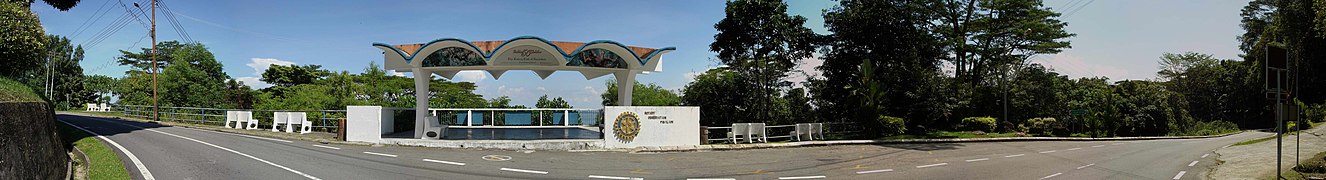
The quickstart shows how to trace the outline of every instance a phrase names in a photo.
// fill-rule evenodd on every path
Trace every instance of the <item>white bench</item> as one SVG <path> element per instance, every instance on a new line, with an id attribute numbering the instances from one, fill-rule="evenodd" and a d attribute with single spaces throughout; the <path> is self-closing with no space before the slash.
<path id="1" fill-rule="evenodd" d="M 279 132 L 278 128 L 285 127 L 286 131 L 288 132 L 290 128 L 289 127 L 290 125 L 288 115 L 289 112 L 273 112 L 272 132 Z"/>
<path id="2" fill-rule="evenodd" d="M 306 112 L 288 112 L 286 117 L 290 118 L 286 127 L 286 132 L 299 132 L 300 134 L 304 134 L 308 133 L 312 131 L 312 122 L 307 120 Z M 296 131 L 292 131 L 292 128 L 296 125 L 300 126 Z"/>
<path id="3" fill-rule="evenodd" d="M 439 118 L 436 116 L 427 116 L 426 119 L 423 138 L 422 136 L 421 139 L 434 139 L 434 140 L 443 138 L 447 129 L 445 125 L 443 125 L 439 122 Z"/>
<path id="4" fill-rule="evenodd" d="M 764 143 L 768 143 L 766 130 L 765 123 L 749 123 L 748 128 L 749 126 L 749 137 L 750 135 L 749 141 L 752 143 L 756 141 Z"/>
<path id="5" fill-rule="evenodd" d="M 731 130 L 728 134 L 728 138 L 735 144 L 743 142 L 749 143 L 749 125 L 746 123 L 732 123 Z"/>
<path id="6" fill-rule="evenodd" d="M 99 109 L 99 111 L 104 112 L 108 112 L 112 109 L 107 104 L 103 103 L 101 103 Z"/>
<path id="7" fill-rule="evenodd" d="M 239 118 L 238 111 L 226 111 L 225 121 L 225 125 L 224 126 L 228 128 L 238 128 L 238 127 L 240 123 Z M 235 125 L 233 126 L 230 124 L 234 123 Z"/>
<path id="8" fill-rule="evenodd" d="M 258 129 L 258 125 L 259 123 L 258 119 L 254 119 L 252 116 L 252 112 L 250 111 L 239 111 L 239 119 L 237 119 L 241 122 L 245 122 L 245 129 L 249 129 L 251 130 Z"/>
<path id="9" fill-rule="evenodd" d="M 97 111 L 100 109 L 95 104 L 87 103 L 89 104 L 85 104 L 86 108 L 85 111 L 94 112 L 92 111 Z"/>
<path id="10" fill-rule="evenodd" d="M 816 139 L 825 139 L 823 131 L 823 123 L 810 123 L 809 125 L 809 129 L 810 137 L 815 140 L 817 136 L 818 138 Z"/>

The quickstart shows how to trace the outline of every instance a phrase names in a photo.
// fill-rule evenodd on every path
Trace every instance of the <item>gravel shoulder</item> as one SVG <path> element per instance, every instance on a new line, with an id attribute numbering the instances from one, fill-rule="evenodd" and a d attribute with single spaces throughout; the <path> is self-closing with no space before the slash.
<path id="1" fill-rule="evenodd" d="M 1231 146 L 1217 150 L 1218 159 L 1221 163 L 1208 175 L 1209 179 L 1232 179 L 1236 180 L 1253 179 L 1274 176 L 1276 160 L 1276 141 L 1272 140 L 1253 144 L 1238 146 Z M 1283 136 L 1282 154 L 1283 160 L 1281 166 L 1282 170 L 1288 170 L 1294 166 L 1297 148 L 1304 155 L 1298 156 L 1301 160 L 1307 159 L 1317 152 L 1326 151 L 1326 128 L 1318 127 L 1303 131 L 1299 144 L 1294 143 L 1296 136 Z M 1274 132 L 1253 132 L 1267 136 L 1274 136 Z"/>

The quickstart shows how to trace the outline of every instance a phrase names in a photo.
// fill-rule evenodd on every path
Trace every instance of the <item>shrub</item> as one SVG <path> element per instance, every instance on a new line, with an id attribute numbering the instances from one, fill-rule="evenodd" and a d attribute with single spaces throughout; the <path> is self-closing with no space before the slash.
<path id="1" fill-rule="evenodd" d="M 1180 135 L 1192 135 L 1196 136 L 1207 135 L 1217 135 L 1225 133 L 1235 132 L 1239 130 L 1237 125 L 1232 122 L 1219 120 L 1214 121 L 1197 122 L 1192 125 L 1193 126 L 1188 128 L 1184 134 L 1177 134 Z"/>
<path id="2" fill-rule="evenodd" d="M 880 132 L 885 136 L 901 134 L 902 132 L 906 131 L 905 120 L 901 118 L 889 116 L 880 115 L 877 120 L 880 124 L 881 130 Z"/>
<path id="3" fill-rule="evenodd" d="M 1028 133 L 1034 135 L 1051 135 L 1053 129 L 1057 123 L 1057 121 L 1055 118 L 1047 117 L 1040 118 L 1034 118 L 1030 119 L 1026 122 Z"/>
<path id="4" fill-rule="evenodd" d="M 992 117 L 969 117 L 961 120 L 959 126 L 961 130 L 968 131 L 980 131 L 989 132 L 993 131 L 996 125 L 996 119 Z"/>

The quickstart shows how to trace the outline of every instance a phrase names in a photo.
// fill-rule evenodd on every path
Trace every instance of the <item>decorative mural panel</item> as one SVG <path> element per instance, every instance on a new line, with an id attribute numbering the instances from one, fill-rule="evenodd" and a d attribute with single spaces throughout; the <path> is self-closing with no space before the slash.
<path id="1" fill-rule="evenodd" d="M 590 67 L 613 68 L 627 68 L 626 61 L 624 61 L 622 57 L 611 51 L 603 49 L 586 49 L 572 56 L 570 62 L 567 63 L 568 66 L 581 66 Z"/>
<path id="2" fill-rule="evenodd" d="M 480 54 L 468 49 L 456 47 L 447 47 L 434 52 L 427 57 L 422 63 L 423 67 L 461 66 L 476 66 L 487 65 L 484 59 Z"/>

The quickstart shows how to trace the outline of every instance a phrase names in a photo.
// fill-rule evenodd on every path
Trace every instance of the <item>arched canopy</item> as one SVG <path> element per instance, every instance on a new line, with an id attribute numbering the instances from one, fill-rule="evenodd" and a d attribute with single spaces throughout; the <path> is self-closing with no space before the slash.
<path id="1" fill-rule="evenodd" d="M 619 72 L 632 73 L 654 72 L 661 71 L 661 55 L 676 50 L 672 46 L 659 49 L 627 46 L 617 42 L 606 40 L 586 42 L 573 42 L 551 41 L 532 36 L 523 36 L 503 41 L 467 41 L 462 39 L 450 38 L 437 39 L 423 44 L 403 44 L 393 45 L 382 43 L 376 43 L 372 45 L 384 51 L 384 63 L 387 69 L 402 72 L 413 72 L 415 68 L 438 74 L 451 79 L 457 72 L 467 70 L 482 70 L 490 72 L 494 78 L 499 78 L 505 72 L 511 70 L 532 70 L 544 79 L 556 71 L 579 71 L 588 79 Z"/>

